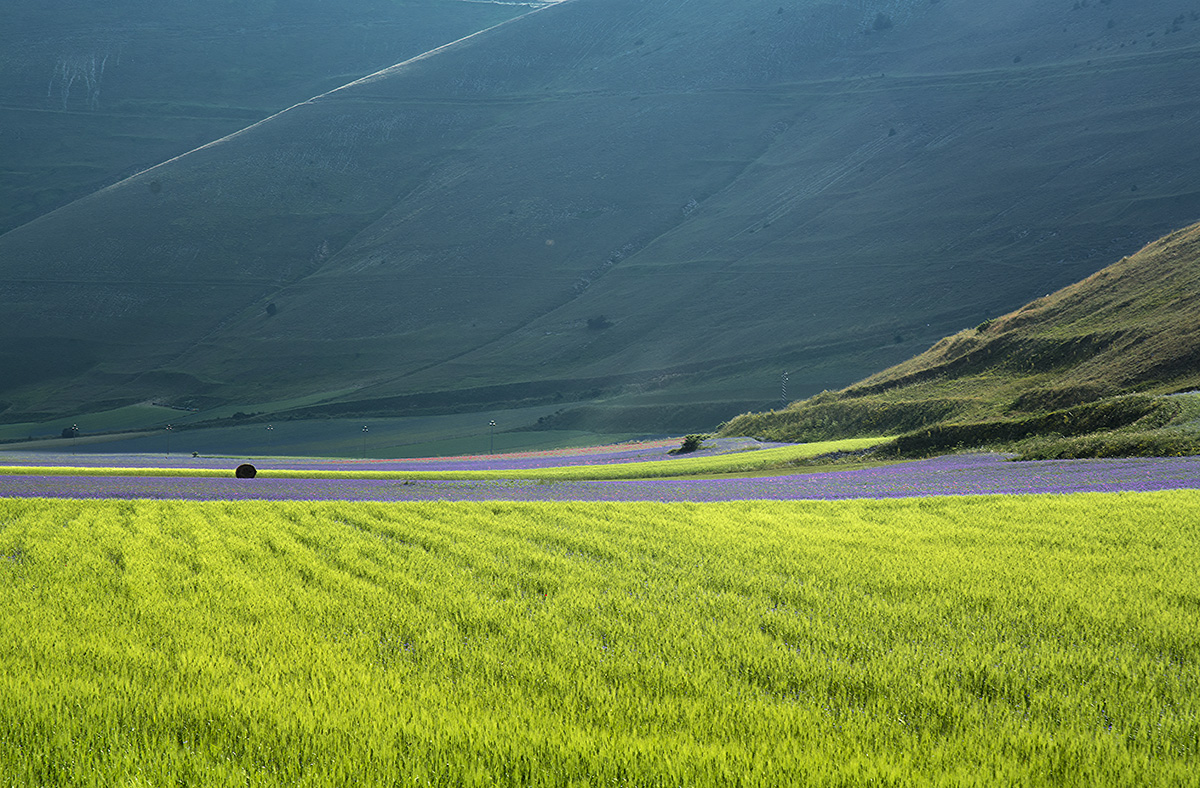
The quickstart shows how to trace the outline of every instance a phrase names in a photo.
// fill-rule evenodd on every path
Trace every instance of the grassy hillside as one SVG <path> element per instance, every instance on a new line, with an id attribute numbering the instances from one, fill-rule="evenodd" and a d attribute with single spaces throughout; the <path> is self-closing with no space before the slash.
<path id="1" fill-rule="evenodd" d="M 561 422 L 577 429 L 608 419 L 635 433 L 679 404 L 702 406 L 709 424 L 776 396 L 779 371 L 805 369 L 792 383 L 795 395 L 842 386 L 907 357 L 940 337 L 1067 284 L 1200 215 L 1200 149 L 1179 143 L 1200 105 L 1200 25 L 1163 1 L 1082 8 L 1021 1 L 997 10 L 902 0 L 874 4 L 695 0 L 575 0 L 537 12 L 313 100 L 0 236 L 0 289 L 9 308 L 0 314 L 3 414 L 9 422 L 152 401 L 202 408 L 306 398 L 305 415 L 368 414 L 559 404 Z M 604 407 L 573 414 L 581 401 Z M 619 408 L 621 418 L 588 415 Z"/>
<path id="2" fill-rule="evenodd" d="M 284 3 L 207 0 L 109 0 L 99 3 L 76 0 L 8 0 L 0 30 L 0 234 L 57 207 L 331 88 L 529 10 L 518 4 L 456 2 L 452 0 L 290 0 Z"/>
<path id="3" fill-rule="evenodd" d="M 1171 234 L 1074 285 L 1038 299 L 1020 309 L 945 338 L 920 355 L 837 392 L 828 392 L 772 413 L 743 415 L 724 426 L 726 434 L 752 434 L 797 440 L 858 433 L 924 431 L 931 445 L 1012 440 L 1045 433 L 1073 436 L 1137 424 L 1146 430 L 1196 418 L 1187 399 L 1167 400 L 1148 396 L 1200 389 L 1200 224 Z M 1200 448 L 1194 438 L 1169 441 L 1168 448 Z M 918 437 L 910 437 L 909 445 L 920 446 Z"/>

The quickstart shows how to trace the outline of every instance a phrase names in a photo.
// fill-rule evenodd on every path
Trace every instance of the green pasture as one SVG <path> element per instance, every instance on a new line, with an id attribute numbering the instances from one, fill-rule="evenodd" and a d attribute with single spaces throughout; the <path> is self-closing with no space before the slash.
<path id="1" fill-rule="evenodd" d="M 1200 744 L 1200 594 L 1200 493 L 1177 492 L 740 504 L 201 502 L 0 500 L 0 775 L 11 785 L 476 786 L 1193 785 Z"/>
<path id="2" fill-rule="evenodd" d="M 380 470 L 336 470 L 258 469 L 258 475 L 265 478 L 335 478 L 476 480 L 499 479 L 596 480 L 637 479 L 744 473 L 797 466 L 815 458 L 837 452 L 852 452 L 883 443 L 888 438 L 856 438 L 707 456 L 689 456 L 657 461 L 568 466 L 528 469 L 438 471 Z M 197 477 L 218 477 L 231 475 L 232 469 L 192 468 L 120 468 L 77 466 L 0 466 L 0 475 L 112 476 Z"/>

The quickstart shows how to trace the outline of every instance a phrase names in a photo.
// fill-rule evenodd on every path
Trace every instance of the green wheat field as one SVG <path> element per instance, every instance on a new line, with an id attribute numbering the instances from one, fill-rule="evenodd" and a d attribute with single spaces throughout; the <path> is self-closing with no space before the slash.
<path id="1" fill-rule="evenodd" d="M 1200 493 L 1173 492 L 729 504 L 205 502 L 0 499 L 0 786 L 331 786 L 1196 785 L 1200 749 Z"/>

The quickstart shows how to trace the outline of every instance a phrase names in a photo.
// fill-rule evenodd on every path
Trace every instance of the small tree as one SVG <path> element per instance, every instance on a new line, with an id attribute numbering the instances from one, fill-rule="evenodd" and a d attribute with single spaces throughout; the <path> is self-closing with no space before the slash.
<path id="1" fill-rule="evenodd" d="M 682 454 L 694 452 L 702 448 L 703 441 L 709 437 L 707 434 L 688 434 L 683 440 L 681 446 L 668 452 L 671 454 Z"/>

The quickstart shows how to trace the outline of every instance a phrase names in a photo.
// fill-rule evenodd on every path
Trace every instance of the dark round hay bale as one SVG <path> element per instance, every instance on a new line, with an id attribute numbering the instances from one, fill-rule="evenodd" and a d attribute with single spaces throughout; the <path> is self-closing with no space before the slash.
<path id="1" fill-rule="evenodd" d="M 255 478 L 257 471 L 253 465 L 246 463 L 238 466 L 235 471 L 236 478 L 242 479 Z"/>

